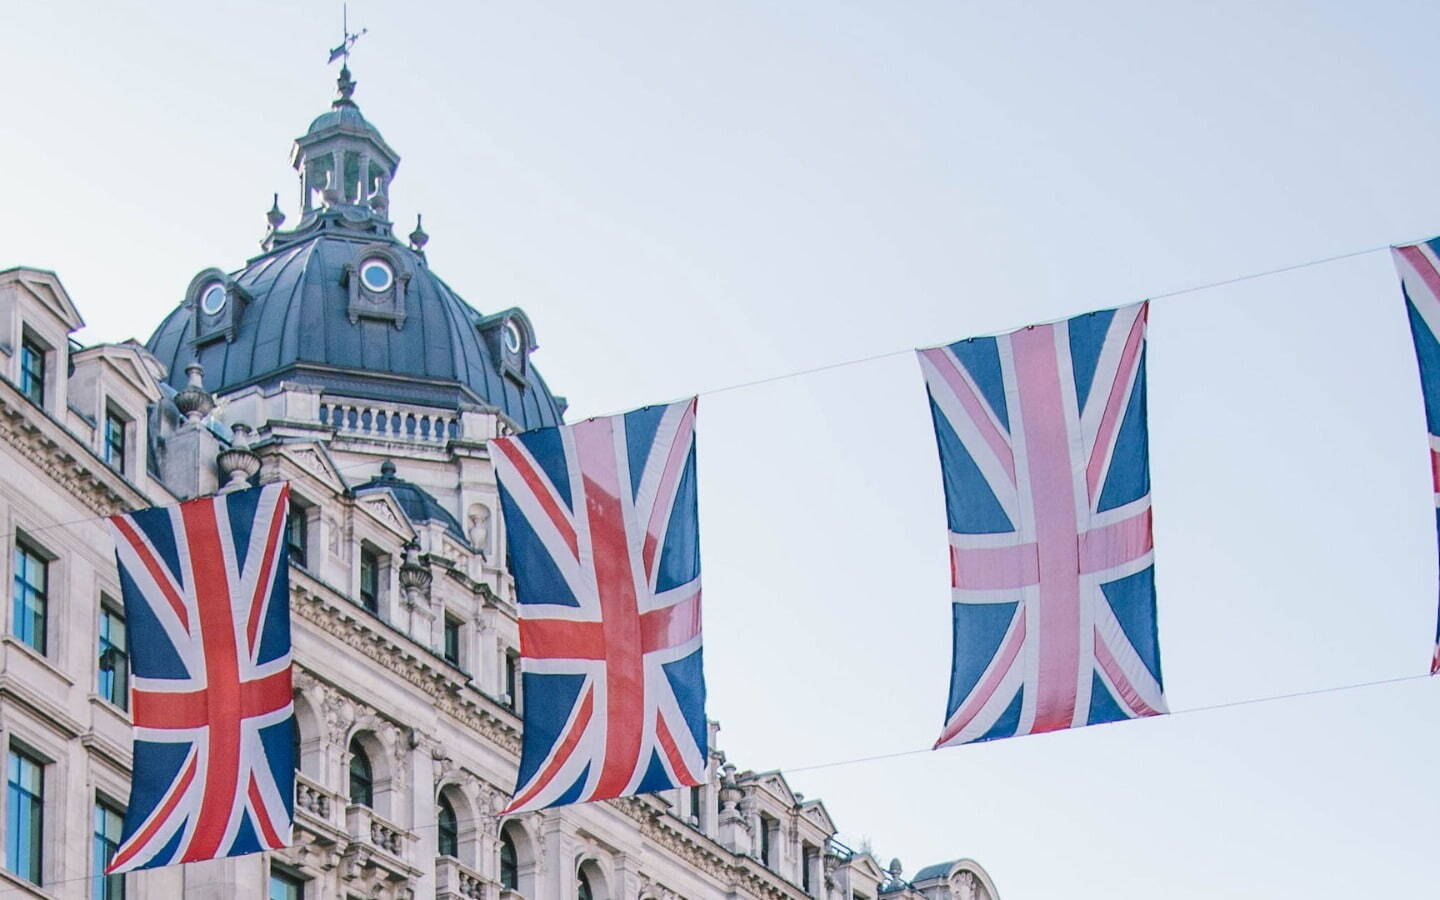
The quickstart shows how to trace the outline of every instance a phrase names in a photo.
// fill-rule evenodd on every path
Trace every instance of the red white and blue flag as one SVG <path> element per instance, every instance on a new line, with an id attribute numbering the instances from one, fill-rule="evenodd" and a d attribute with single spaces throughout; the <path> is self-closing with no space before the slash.
<path id="1" fill-rule="evenodd" d="M 950 541 L 954 655 L 946 722 L 937 748 L 1165 713 L 1156 624 L 1145 391 L 1145 303 L 920 351 L 942 463 Z"/>
<path id="2" fill-rule="evenodd" d="M 135 728 L 133 781 L 121 840 L 108 871 L 112 873 L 240 855 L 288 846 L 291 839 L 294 787 L 290 621 L 288 599 L 288 551 L 284 536 L 290 490 L 285 483 L 191 501 L 176 507 L 148 509 L 111 518 L 128 627 L 132 673 L 131 709 Z"/>
<path id="3" fill-rule="evenodd" d="M 1440 533 L 1440 341 L 1436 341 L 1440 335 L 1440 237 L 1426 242 L 1391 248 L 1400 277 L 1418 363 L 1429 438 L 1431 471 L 1437 518 L 1437 533 Z M 1431 674 L 1440 673 L 1440 625 L 1437 625 L 1436 643 L 1432 653 Z"/>
<path id="4" fill-rule="evenodd" d="M 694 430 L 696 404 L 694 399 L 562 427 L 538 429 L 489 443 L 498 478 L 511 571 L 515 578 L 519 609 L 524 723 L 522 759 L 510 813 L 705 783 L 708 756 L 701 640 L 701 603 Z"/>

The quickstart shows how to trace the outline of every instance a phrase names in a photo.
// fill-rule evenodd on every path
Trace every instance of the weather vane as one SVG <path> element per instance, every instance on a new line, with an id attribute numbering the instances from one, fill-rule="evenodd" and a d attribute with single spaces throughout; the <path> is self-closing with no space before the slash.
<path id="1" fill-rule="evenodd" d="M 352 47 L 359 38 L 368 32 L 368 28 L 362 28 L 358 33 L 349 33 L 348 28 L 348 4 L 342 4 L 342 43 L 331 50 L 327 64 L 331 64 L 338 59 L 344 58 L 342 66 L 348 68 L 348 58 Z"/>

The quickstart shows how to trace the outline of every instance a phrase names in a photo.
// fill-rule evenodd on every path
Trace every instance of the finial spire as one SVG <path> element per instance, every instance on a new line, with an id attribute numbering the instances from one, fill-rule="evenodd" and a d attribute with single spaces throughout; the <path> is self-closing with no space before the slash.
<path id="1" fill-rule="evenodd" d="M 418 252 L 422 251 L 429 238 L 428 234 L 423 230 L 422 223 L 422 215 L 417 213 L 417 223 L 415 229 L 409 236 L 411 247 Z"/>
<path id="2" fill-rule="evenodd" d="M 278 192 L 273 195 L 272 207 L 266 214 L 267 222 L 272 230 L 278 229 L 285 220 L 285 216 L 278 206 Z"/>
<path id="3" fill-rule="evenodd" d="M 341 72 L 337 84 L 340 96 L 332 105 L 337 107 L 354 104 L 351 97 L 357 84 L 351 77 L 348 67 L 348 61 L 352 47 L 359 38 L 368 32 L 368 28 L 362 28 L 359 32 L 351 33 L 348 29 L 348 4 L 342 4 L 342 42 L 330 51 L 327 64 L 331 64 L 338 59 L 343 59 Z"/>

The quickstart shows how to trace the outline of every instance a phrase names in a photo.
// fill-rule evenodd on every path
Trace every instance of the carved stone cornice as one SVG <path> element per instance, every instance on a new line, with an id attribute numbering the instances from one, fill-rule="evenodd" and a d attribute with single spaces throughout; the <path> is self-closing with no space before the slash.
<path id="1" fill-rule="evenodd" d="M 427 658 L 430 654 L 407 640 L 373 627 L 366 614 L 358 609 L 351 610 L 304 583 L 302 579 L 292 578 L 292 612 L 298 618 L 311 624 L 348 648 L 397 676 L 426 695 L 436 709 L 489 741 L 518 760 L 521 746 L 519 729 L 502 715 L 487 709 L 484 699 L 470 690 L 446 668 Z"/>
<path id="2" fill-rule="evenodd" d="M 637 823 L 640 833 L 654 845 L 693 869 L 704 873 L 719 882 L 740 890 L 745 896 L 770 900 L 792 900 L 805 897 L 804 892 L 752 860 L 729 852 L 709 838 L 672 819 L 645 797 L 628 797 L 606 802 Z"/>
<path id="3" fill-rule="evenodd" d="M 101 462 L 78 438 L 23 397 L 7 382 L 0 381 L 0 439 L 44 471 L 48 477 L 100 516 L 108 516 L 152 503 Z"/>

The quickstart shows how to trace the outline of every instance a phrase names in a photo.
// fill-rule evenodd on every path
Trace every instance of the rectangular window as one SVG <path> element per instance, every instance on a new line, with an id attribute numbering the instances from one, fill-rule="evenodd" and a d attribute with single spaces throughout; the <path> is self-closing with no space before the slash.
<path id="1" fill-rule="evenodd" d="M 818 848 L 807 843 L 802 845 L 801 877 L 803 890 L 809 895 L 812 890 L 812 883 L 814 868 L 818 859 Z"/>
<path id="2" fill-rule="evenodd" d="M 304 900 L 304 882 L 299 878 L 289 874 L 272 869 L 270 874 L 268 900 Z"/>
<path id="3" fill-rule="evenodd" d="M 23 542 L 17 541 L 14 553 L 13 632 L 18 639 L 42 654 L 47 653 L 48 561 L 37 551 Z"/>
<path id="4" fill-rule="evenodd" d="M 22 393 L 34 403 L 43 406 L 45 398 L 46 362 L 46 349 L 33 339 L 26 336 L 22 343 L 20 359 L 20 386 Z"/>
<path id="5" fill-rule="evenodd" d="M 6 859 L 8 869 L 17 876 L 38 885 L 42 878 L 42 858 L 44 803 L 44 764 L 24 752 L 11 748 L 8 758 L 8 784 L 6 810 Z"/>
<path id="6" fill-rule="evenodd" d="M 105 875 L 105 870 L 113 857 L 121 839 L 123 824 L 123 812 L 106 802 L 97 800 L 94 810 L 93 863 L 93 900 L 125 900 L 125 874 Z"/>
<path id="7" fill-rule="evenodd" d="M 303 568 L 308 566 L 308 517 L 306 509 L 292 500 L 289 507 L 286 530 L 286 538 L 290 562 Z"/>
<path id="8" fill-rule="evenodd" d="M 361 605 L 372 613 L 378 613 L 380 558 L 379 554 L 367 547 L 362 546 L 360 553 L 360 586 L 359 590 Z"/>
<path id="9" fill-rule="evenodd" d="M 504 677 L 505 705 L 514 712 L 519 710 L 517 687 L 519 663 L 517 655 L 512 651 L 506 651 L 504 658 Z"/>
<path id="10" fill-rule="evenodd" d="M 107 409 L 104 426 L 104 461 L 113 468 L 123 473 L 126 468 L 126 449 L 128 421 L 113 409 Z"/>
<path id="11" fill-rule="evenodd" d="M 446 661 L 458 667 L 460 666 L 460 621 L 446 615 L 444 622 L 443 656 Z"/>
<path id="12" fill-rule="evenodd" d="M 762 862 L 767 868 L 774 868 L 774 863 L 772 852 L 772 834 L 775 820 L 761 814 L 759 821 L 760 822 L 759 831 L 759 855 Z"/>
<path id="13" fill-rule="evenodd" d="M 697 826 L 703 826 L 704 814 L 704 807 L 703 788 L 698 786 L 691 786 L 689 790 L 690 815 L 693 823 Z"/>
<path id="14" fill-rule="evenodd" d="M 102 600 L 98 644 L 98 671 L 97 692 L 102 698 L 123 710 L 128 709 L 128 698 L 129 664 L 127 647 L 125 618 L 117 607 L 112 605 L 108 600 Z"/>

